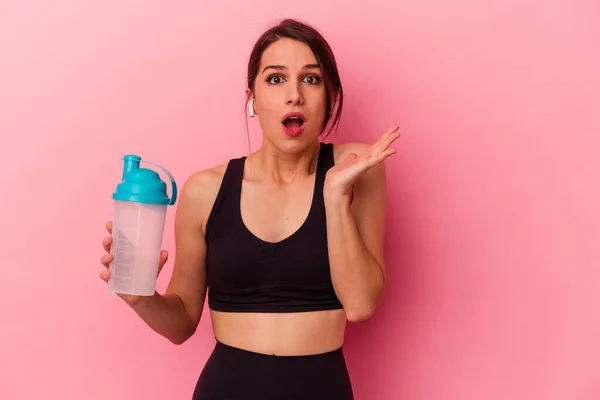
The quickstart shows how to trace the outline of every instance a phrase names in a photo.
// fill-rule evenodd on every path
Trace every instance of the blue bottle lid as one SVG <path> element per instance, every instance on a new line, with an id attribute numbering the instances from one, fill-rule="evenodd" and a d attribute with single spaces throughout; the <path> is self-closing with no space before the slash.
<path id="1" fill-rule="evenodd" d="M 171 205 L 175 204 L 177 197 L 177 190 L 176 183 L 172 175 L 164 168 L 154 163 L 143 160 L 139 156 L 130 154 L 123 157 L 124 163 L 122 178 L 122 182 L 117 185 L 116 190 L 111 197 L 115 200 L 146 203 L 150 204 Z M 154 170 L 139 167 L 141 161 L 155 166 L 162 170 L 170 180 L 171 190 L 171 197 L 167 197 L 167 185 Z"/>

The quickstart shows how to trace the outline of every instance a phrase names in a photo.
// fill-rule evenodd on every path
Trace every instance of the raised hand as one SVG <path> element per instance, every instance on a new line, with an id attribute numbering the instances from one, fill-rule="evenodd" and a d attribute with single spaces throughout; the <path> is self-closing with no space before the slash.
<path id="1" fill-rule="evenodd" d="M 112 220 L 106 223 L 106 228 L 110 235 L 104 238 L 102 242 L 103 247 L 106 253 L 100 259 L 101 263 L 105 268 L 100 273 L 100 278 L 106 282 L 108 282 L 110 275 L 109 266 L 113 259 L 111 252 L 112 238 Z M 130 295 L 124 294 L 116 294 L 120 297 L 128 304 L 132 306 L 145 298 L 145 296 Z M 159 257 L 158 273 L 160 273 L 168 258 L 168 252 L 165 250 L 161 250 Z"/>
<path id="2" fill-rule="evenodd" d="M 396 149 L 389 147 L 393 142 L 401 136 L 398 132 L 399 127 L 395 126 L 386 131 L 377 141 L 360 154 L 350 153 L 342 162 L 338 163 L 329 169 L 326 176 L 326 185 L 325 189 L 327 197 L 338 196 L 348 196 L 352 191 L 352 187 L 357 180 L 367 171 L 387 158 L 395 153 Z"/>

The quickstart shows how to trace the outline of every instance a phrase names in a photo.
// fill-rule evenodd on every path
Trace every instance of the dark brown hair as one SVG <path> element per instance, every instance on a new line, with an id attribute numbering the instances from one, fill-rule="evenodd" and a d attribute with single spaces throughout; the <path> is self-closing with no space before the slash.
<path id="1" fill-rule="evenodd" d="M 343 106 L 343 91 L 334 55 L 329 45 L 323 36 L 314 28 L 304 23 L 294 19 L 285 19 L 266 31 L 259 37 L 252 50 L 249 60 L 247 74 L 247 85 L 250 90 L 254 92 L 255 81 L 259 71 L 262 54 L 270 45 L 279 40 L 285 38 L 296 40 L 304 43 L 309 46 L 316 58 L 321 70 L 326 90 L 325 116 L 322 127 L 323 132 L 331 120 L 332 122 L 329 132 L 339 123 Z M 337 103 L 336 114 L 332 115 L 332 106 Z"/>

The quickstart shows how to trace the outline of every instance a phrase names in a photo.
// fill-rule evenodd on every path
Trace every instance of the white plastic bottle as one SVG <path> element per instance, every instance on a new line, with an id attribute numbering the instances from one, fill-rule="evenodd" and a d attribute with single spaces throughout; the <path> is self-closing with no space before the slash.
<path id="1" fill-rule="evenodd" d="M 175 204 L 177 197 L 177 187 L 172 175 L 164 168 L 153 163 L 148 162 L 135 155 L 125 155 L 122 182 L 118 184 L 116 190 L 113 194 L 114 209 L 111 252 L 113 259 L 109 267 L 110 275 L 108 283 L 109 291 L 117 293 L 145 296 L 150 296 L 155 293 L 160 253 L 163 237 L 166 216 L 167 206 Z M 141 161 L 154 165 L 164 171 L 170 180 L 171 190 L 171 199 L 166 194 L 167 185 L 154 170 L 139 167 Z"/>

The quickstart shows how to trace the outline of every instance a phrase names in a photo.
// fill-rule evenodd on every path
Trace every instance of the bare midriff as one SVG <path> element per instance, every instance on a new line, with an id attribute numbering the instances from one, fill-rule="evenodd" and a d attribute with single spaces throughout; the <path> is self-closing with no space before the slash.
<path id="1" fill-rule="evenodd" d="M 307 355 L 325 353 L 339 348 L 343 345 L 346 320 L 346 315 L 342 309 L 333 310 L 293 313 L 239 313 L 211 311 L 211 318 L 215 336 L 218 341 L 230 346 L 258 353 L 273 355 Z"/>

